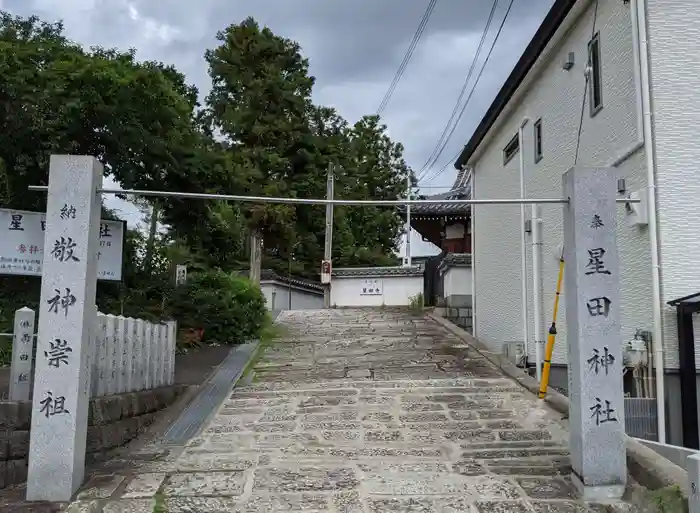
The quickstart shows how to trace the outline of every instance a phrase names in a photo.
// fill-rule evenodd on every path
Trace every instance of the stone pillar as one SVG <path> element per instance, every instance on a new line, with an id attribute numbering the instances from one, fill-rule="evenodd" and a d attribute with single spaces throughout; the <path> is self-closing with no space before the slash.
<path id="1" fill-rule="evenodd" d="M 165 367 L 166 363 L 167 339 L 167 326 L 162 323 L 157 325 L 159 336 L 159 349 L 158 358 L 159 364 L 157 369 L 156 386 L 163 386 L 165 383 Z"/>
<path id="2" fill-rule="evenodd" d="M 149 388 L 149 372 L 151 348 L 151 336 L 152 332 L 151 327 L 151 323 L 144 321 L 142 326 L 141 351 L 140 374 L 140 389 L 145 390 Z"/>
<path id="3" fill-rule="evenodd" d="M 98 191 L 102 183 L 103 167 L 95 158 L 86 156 L 52 155 L 50 161 L 42 277 L 33 397 L 26 497 L 30 501 L 69 501 L 84 479 L 90 371 L 87 367 L 90 340 L 94 327 L 96 313 L 95 304 L 101 203 Z"/>
<path id="4" fill-rule="evenodd" d="M 159 324 L 153 323 L 151 325 L 151 347 L 150 354 L 149 377 L 149 388 L 155 388 L 158 386 L 157 381 L 158 366 L 160 347 L 160 335 Z"/>
<path id="5" fill-rule="evenodd" d="M 118 362 L 117 371 L 117 386 L 116 393 L 122 393 L 127 391 L 127 375 L 128 355 L 127 346 L 128 342 L 127 327 L 127 320 L 122 316 L 117 316 L 116 324 L 117 328 L 115 339 L 115 343 L 117 347 Z"/>
<path id="6" fill-rule="evenodd" d="M 570 444 L 573 481 L 579 488 L 585 500 L 620 498 L 624 491 L 627 476 L 623 392 L 623 363 L 619 316 L 619 269 L 616 232 L 616 180 L 614 171 L 608 168 L 590 169 L 576 167 L 564 173 L 564 197 L 569 199 L 569 204 L 564 206 L 564 238 L 566 322 L 568 347 L 570 418 Z"/>
<path id="7" fill-rule="evenodd" d="M 688 509 L 689 513 L 700 513 L 700 453 L 696 454 L 693 454 L 687 457 L 685 467 L 688 474 L 688 482 L 689 486 L 688 491 Z"/>
<path id="8" fill-rule="evenodd" d="M 119 358 L 117 351 L 117 339 L 116 341 L 117 329 L 116 316 L 109 314 L 106 317 L 106 331 L 107 335 L 106 339 L 107 359 L 105 395 L 112 395 L 116 393 L 117 387 L 117 371 Z"/>
<path id="9" fill-rule="evenodd" d="M 137 357 L 137 349 L 139 346 L 141 334 L 141 328 L 139 324 L 139 320 L 133 318 L 129 318 L 129 365 L 128 392 L 139 390 L 139 371 Z"/>
<path id="10" fill-rule="evenodd" d="M 95 322 L 95 360 L 93 364 L 94 373 L 93 380 L 93 396 L 98 397 L 105 396 L 106 392 L 108 365 L 108 345 L 107 322 L 106 316 L 98 311 Z"/>
<path id="11" fill-rule="evenodd" d="M 177 337 L 177 321 L 167 321 L 168 333 L 168 339 L 167 352 L 169 361 L 166 374 L 166 384 L 171 385 L 175 383 L 175 365 L 176 363 L 175 356 Z"/>
<path id="12" fill-rule="evenodd" d="M 133 322 L 134 328 L 132 346 L 132 373 L 133 383 L 132 391 L 137 391 L 142 389 L 142 377 L 141 379 L 143 356 L 144 324 L 146 322 L 141 319 L 137 318 Z"/>
<path id="13" fill-rule="evenodd" d="M 11 367 L 11 376 L 9 388 L 9 399 L 12 401 L 26 401 L 30 399 L 31 385 L 33 347 L 35 323 L 35 312 L 27 307 L 24 307 L 17 310 L 14 317 L 13 340 Z"/>

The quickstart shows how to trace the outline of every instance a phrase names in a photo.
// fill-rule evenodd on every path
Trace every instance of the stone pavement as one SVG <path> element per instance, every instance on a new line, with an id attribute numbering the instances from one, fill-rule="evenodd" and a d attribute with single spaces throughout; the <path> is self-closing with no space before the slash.
<path id="1" fill-rule="evenodd" d="M 469 350 L 434 321 L 393 310 L 333 310 L 284 312 L 278 320 L 287 333 L 258 361 L 254 385 L 235 389 L 197 436 L 182 447 L 148 447 L 128 461 L 111 461 L 81 493 L 69 511 L 104 511 L 110 513 L 190 513 L 327 512 L 340 513 L 575 512 L 588 513 L 605 511 L 605 506 L 578 503 L 568 476 L 570 472 L 565 430 L 559 416 L 499 372 L 474 350 Z M 624 503 L 616 503 L 613 509 L 623 509 Z"/>

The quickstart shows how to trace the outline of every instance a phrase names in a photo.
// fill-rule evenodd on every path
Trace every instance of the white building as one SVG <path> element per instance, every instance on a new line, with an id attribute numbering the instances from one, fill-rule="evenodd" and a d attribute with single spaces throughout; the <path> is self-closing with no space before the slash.
<path id="1" fill-rule="evenodd" d="M 374 267 L 336 268 L 332 270 L 332 280 L 330 290 L 330 302 L 332 307 L 371 307 L 394 306 L 409 306 L 413 302 L 419 302 L 424 292 L 424 275 L 422 266 L 396 266 L 392 267 Z"/>
<path id="2" fill-rule="evenodd" d="M 262 270 L 261 275 L 260 288 L 266 300 L 266 304 L 268 309 L 274 312 L 284 310 L 295 310 L 322 309 L 324 304 L 323 295 L 323 286 L 319 283 L 288 276 L 281 276 L 270 270 Z"/>
<path id="3" fill-rule="evenodd" d="M 667 405 L 659 426 L 669 443 L 697 446 L 697 411 L 694 381 L 698 359 L 685 349 L 680 359 L 675 310 L 666 302 L 700 291 L 700 147 L 695 139 L 700 128 L 700 55 L 695 42 L 700 34 L 700 9 L 696 0 L 555 0 L 551 9 L 457 161 L 456 168 L 472 170 L 472 195 L 476 199 L 521 197 L 521 176 L 527 198 L 561 198 L 562 174 L 577 161 L 580 166 L 610 166 L 617 170 L 620 198 L 631 194 L 655 200 L 631 207 L 619 206 L 618 235 L 621 272 L 621 319 L 623 342 L 633 338 L 638 330 L 649 333 L 652 347 L 650 362 L 657 355 L 664 365 L 647 372 L 648 380 L 625 383 L 631 396 L 655 396 L 654 375 L 664 375 L 656 405 Z M 544 342 L 551 320 L 562 241 L 562 206 L 544 205 L 538 208 L 542 241 L 532 251 L 531 206 L 524 207 L 524 219 L 519 205 L 477 205 L 472 210 L 472 240 L 475 335 L 496 351 L 524 344 L 528 363 L 534 365 L 536 353 L 535 334 Z M 566 311 L 561 300 L 558 319 L 552 385 L 566 388 Z M 533 259 L 539 260 L 541 272 L 533 278 Z M 525 266 L 521 244 L 523 232 L 526 241 Z M 658 257 L 658 273 L 654 273 L 654 257 Z"/>

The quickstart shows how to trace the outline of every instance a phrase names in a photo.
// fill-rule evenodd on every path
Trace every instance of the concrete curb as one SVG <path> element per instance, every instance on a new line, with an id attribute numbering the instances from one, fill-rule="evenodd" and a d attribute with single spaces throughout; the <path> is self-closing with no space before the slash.
<path id="1" fill-rule="evenodd" d="M 664 458 L 653 450 L 630 437 L 627 437 L 627 460 L 629 473 L 639 484 L 650 490 L 656 490 L 671 486 L 679 487 L 684 497 L 688 499 L 688 478 L 687 473 L 684 469 Z M 513 364 L 499 353 L 492 352 L 484 345 L 461 328 L 450 321 L 432 312 L 426 312 L 426 316 L 439 324 L 451 333 L 467 343 L 491 363 L 497 367 L 507 376 L 513 379 L 524 388 L 536 395 L 539 391 L 539 385 L 538 381 Z M 569 402 L 567 397 L 552 388 L 548 388 L 547 395 L 544 400 L 551 408 L 560 413 L 568 415 L 569 411 Z"/>

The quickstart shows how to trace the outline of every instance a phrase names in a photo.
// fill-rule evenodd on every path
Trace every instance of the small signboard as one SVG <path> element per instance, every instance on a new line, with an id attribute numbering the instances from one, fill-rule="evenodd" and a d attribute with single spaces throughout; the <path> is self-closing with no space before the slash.
<path id="1" fill-rule="evenodd" d="M 330 260 L 323 260 L 321 267 L 321 284 L 331 284 L 331 276 L 332 268 Z"/>
<path id="2" fill-rule="evenodd" d="M 0 275 L 41 276 L 44 256 L 44 240 L 46 220 L 46 213 L 15 210 L 0 209 L 0 232 L 3 236 L 0 240 Z M 98 279 L 121 282 L 126 221 L 100 220 L 100 238 L 97 259 Z M 62 256 L 71 251 L 72 242 L 69 238 L 57 241 L 55 247 L 46 249 L 55 255 Z M 71 212 L 71 207 L 66 206 L 61 215 L 67 218 L 74 216 L 75 212 Z"/>
<path id="3" fill-rule="evenodd" d="M 361 295 L 382 295 L 382 281 L 375 279 L 367 279 L 363 281 L 361 291 Z"/>
<path id="4" fill-rule="evenodd" d="M 187 280 L 187 265 L 176 265 L 176 271 L 175 282 L 176 286 L 184 285 Z"/>

